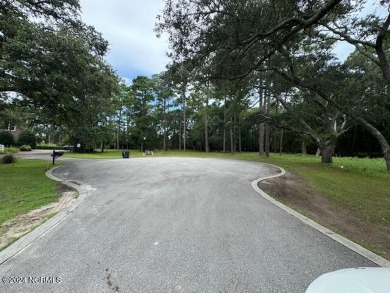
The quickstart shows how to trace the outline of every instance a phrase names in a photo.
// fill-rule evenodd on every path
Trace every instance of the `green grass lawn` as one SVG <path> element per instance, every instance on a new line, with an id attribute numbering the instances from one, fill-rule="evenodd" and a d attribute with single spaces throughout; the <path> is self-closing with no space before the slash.
<path id="1" fill-rule="evenodd" d="M 51 166 L 47 161 L 35 160 L 25 160 L 19 159 L 16 163 L 10 164 L 0 164 L 0 225 L 6 221 L 17 216 L 28 212 L 32 210 L 58 200 L 59 196 L 58 187 L 58 183 L 46 177 L 45 173 Z"/>
<path id="2" fill-rule="evenodd" d="M 302 176 L 309 184 L 337 205 L 342 206 L 367 222 L 375 223 L 386 229 L 390 230 L 390 172 L 387 172 L 384 160 L 378 159 L 340 158 L 335 158 L 334 163 L 330 165 L 321 164 L 318 158 L 310 156 L 304 157 L 300 156 L 276 155 L 268 159 L 263 160 L 283 167 L 287 170 L 296 172 Z"/>
<path id="3" fill-rule="evenodd" d="M 83 153 L 65 152 L 63 156 L 73 158 L 88 159 L 115 159 L 122 158 L 122 150 L 110 150 L 102 152 L 98 151 L 93 153 Z M 142 157 L 143 155 L 140 151 L 136 150 L 130 150 L 130 156 L 133 157 Z"/>

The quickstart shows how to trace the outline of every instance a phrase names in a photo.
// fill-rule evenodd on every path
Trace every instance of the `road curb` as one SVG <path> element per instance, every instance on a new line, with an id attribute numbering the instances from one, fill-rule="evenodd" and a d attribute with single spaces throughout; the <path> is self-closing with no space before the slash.
<path id="1" fill-rule="evenodd" d="M 69 214 L 70 214 L 84 201 L 88 194 L 88 186 L 78 182 L 74 181 L 70 181 L 64 180 L 53 175 L 52 172 L 58 168 L 63 166 L 58 166 L 51 169 L 46 172 L 46 176 L 51 179 L 55 181 L 60 182 L 78 191 L 79 195 L 77 198 L 70 206 L 59 212 L 54 216 L 30 232 L 26 234 L 0 252 L 0 265 L 21 252 L 30 245 L 36 240 L 42 237 L 61 222 L 66 219 Z"/>
<path id="2" fill-rule="evenodd" d="M 278 201 L 266 193 L 258 187 L 258 183 L 265 180 L 283 176 L 287 173 L 283 168 L 274 165 L 268 164 L 277 168 L 281 170 L 281 173 L 274 175 L 260 178 L 253 181 L 251 183 L 252 188 L 264 198 L 270 202 L 277 206 L 291 215 L 325 235 L 331 238 L 341 244 L 366 258 L 371 261 L 382 267 L 390 267 L 390 261 L 387 260 L 374 253 L 350 240 L 340 235 L 321 225 L 301 214 Z"/>

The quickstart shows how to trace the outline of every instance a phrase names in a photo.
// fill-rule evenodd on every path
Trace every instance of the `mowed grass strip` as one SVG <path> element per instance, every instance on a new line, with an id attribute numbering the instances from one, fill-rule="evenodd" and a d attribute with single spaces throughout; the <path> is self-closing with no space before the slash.
<path id="1" fill-rule="evenodd" d="M 117 159 L 122 158 L 122 150 L 106 150 L 102 152 L 98 150 L 96 152 L 92 153 L 84 153 L 66 152 L 65 151 L 64 156 L 69 158 L 86 159 Z M 130 156 L 133 157 L 142 157 L 143 153 L 138 150 L 130 150 Z"/>
<path id="2" fill-rule="evenodd" d="M 288 171 L 292 171 L 298 173 L 309 184 L 337 206 L 349 211 L 365 222 L 373 223 L 380 226 L 382 229 L 390 231 L 390 172 L 386 171 L 386 166 L 383 159 L 339 158 L 334 158 L 334 164 L 330 165 L 319 163 L 320 159 L 313 156 L 285 155 L 273 155 L 269 158 L 260 160 L 283 167 Z"/>
<path id="3" fill-rule="evenodd" d="M 18 159 L 17 163 L 9 164 L 0 164 L 0 225 L 6 221 L 20 215 L 50 203 L 58 201 L 59 195 L 57 182 L 50 179 L 45 176 L 45 172 L 51 167 L 47 161 L 35 160 L 28 160 Z"/>
<path id="4" fill-rule="evenodd" d="M 368 176 L 363 173 L 354 171 L 331 168 L 316 167 L 311 169 L 311 173 L 301 172 L 303 178 L 329 199 L 337 204 L 345 207 L 366 222 L 376 223 L 382 225 L 390 230 L 390 180 L 380 177 Z"/>

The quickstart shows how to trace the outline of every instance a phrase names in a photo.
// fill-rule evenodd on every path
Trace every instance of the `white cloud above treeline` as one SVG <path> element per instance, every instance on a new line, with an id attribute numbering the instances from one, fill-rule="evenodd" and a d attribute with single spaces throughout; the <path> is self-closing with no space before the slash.
<path id="1" fill-rule="evenodd" d="M 96 0 L 80 0 L 82 11 L 82 18 L 84 22 L 95 27 L 97 31 L 101 32 L 106 40 L 110 42 L 110 51 L 108 55 L 107 60 L 117 71 L 119 75 L 125 79 L 132 79 L 139 75 L 151 76 L 153 74 L 163 71 L 169 60 L 166 54 L 168 47 L 167 37 L 157 38 L 153 30 L 157 15 L 161 14 L 164 4 L 164 0 L 112 0 L 108 1 Z"/>

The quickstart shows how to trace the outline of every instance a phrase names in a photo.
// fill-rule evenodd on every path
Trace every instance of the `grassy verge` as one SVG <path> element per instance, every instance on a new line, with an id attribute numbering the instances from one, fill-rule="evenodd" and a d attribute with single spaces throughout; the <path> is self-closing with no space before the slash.
<path id="1" fill-rule="evenodd" d="M 275 156 L 266 161 L 285 168 L 288 171 L 297 173 L 315 190 L 316 194 L 324 198 L 340 213 L 339 218 L 345 218 L 342 224 L 328 219 L 321 213 L 315 215 L 317 221 L 331 229 L 389 260 L 390 260 L 390 180 L 390 173 L 386 171 L 385 163 L 383 159 L 336 158 L 331 166 L 321 164 L 312 157 L 296 158 L 283 156 L 279 157 Z M 303 200 L 297 205 L 296 198 L 283 197 L 283 202 L 291 207 L 312 218 L 312 211 L 306 207 Z M 346 228 L 350 218 L 358 219 L 354 227 Z"/>
<path id="2" fill-rule="evenodd" d="M 98 151 L 93 153 L 83 153 L 65 152 L 63 156 L 71 158 L 88 159 L 117 159 L 122 158 L 122 150 L 110 150 L 102 152 Z M 138 150 L 130 150 L 130 156 L 133 157 L 142 157 L 143 153 Z"/>
<path id="3" fill-rule="evenodd" d="M 0 164 L 0 207 L 0 225 L 8 220 L 37 208 L 58 200 L 58 184 L 45 176 L 45 172 L 51 167 L 46 161 L 34 160 L 24 160 L 20 159 L 16 163 L 10 164 Z M 0 231 L 1 235 L 4 231 Z"/>
<path id="4" fill-rule="evenodd" d="M 295 172 L 304 178 L 314 189 L 318 191 L 337 206 L 341 206 L 352 212 L 357 216 L 367 222 L 374 223 L 381 226 L 385 229 L 390 230 L 390 173 L 385 170 L 385 161 L 380 159 L 336 158 L 334 162 L 331 166 L 319 163 L 319 159 L 311 156 L 294 156 L 284 155 L 279 157 L 276 155 L 268 159 L 262 160 L 284 167 L 286 170 Z"/>

